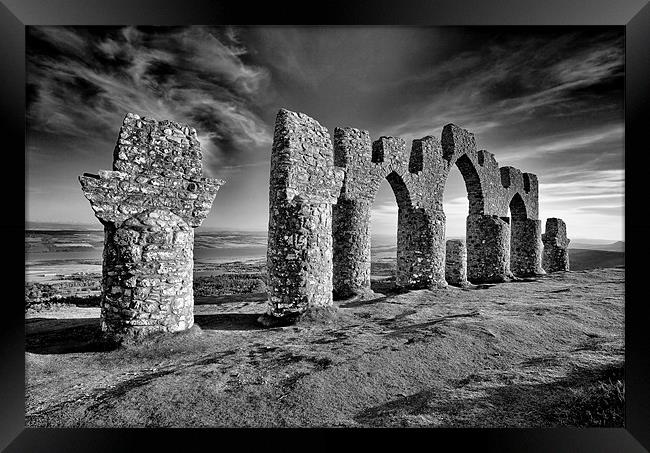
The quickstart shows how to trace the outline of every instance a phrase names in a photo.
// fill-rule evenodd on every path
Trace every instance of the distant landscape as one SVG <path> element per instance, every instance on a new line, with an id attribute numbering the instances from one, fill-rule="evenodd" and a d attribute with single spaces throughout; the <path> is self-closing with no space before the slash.
<path id="1" fill-rule="evenodd" d="M 33 226 L 39 229 L 28 229 L 25 234 L 26 278 L 27 282 L 44 282 L 50 279 L 78 273 L 100 273 L 104 236 L 103 230 L 67 225 L 64 230 L 60 224 L 38 224 Z M 252 231 L 199 231 L 195 235 L 194 259 L 197 269 L 204 265 L 240 262 L 259 262 L 265 260 L 267 236 L 266 232 Z M 572 270 L 582 270 L 624 265 L 624 242 L 582 239 L 575 239 L 569 245 Z M 372 258 L 385 260 L 396 257 L 395 238 L 387 235 L 372 235 Z"/>

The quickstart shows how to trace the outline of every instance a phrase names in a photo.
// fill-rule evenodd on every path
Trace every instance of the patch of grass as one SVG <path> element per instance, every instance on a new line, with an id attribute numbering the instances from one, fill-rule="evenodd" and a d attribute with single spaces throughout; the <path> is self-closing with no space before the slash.
<path id="1" fill-rule="evenodd" d="M 243 273 L 241 274 L 227 274 L 204 277 L 198 277 L 194 279 L 194 292 L 195 296 L 215 296 L 246 293 L 258 293 L 266 291 L 265 276 L 260 273 Z"/>
<path id="2" fill-rule="evenodd" d="M 92 294 L 100 291 L 99 280 L 85 276 L 70 276 L 67 281 L 61 282 L 46 283 L 30 282 L 25 282 L 25 311 L 30 310 L 39 311 L 56 307 L 74 305 L 82 307 L 92 307 L 99 306 L 100 298 L 99 294 Z M 90 294 L 83 294 L 84 293 L 92 292 Z"/>
<path id="3" fill-rule="evenodd" d="M 606 369 L 593 381 L 587 383 L 581 387 L 574 389 L 572 398 L 567 403 L 563 410 L 558 413 L 558 424 L 565 426 L 588 427 L 624 427 L 625 395 L 625 386 L 623 365 Z"/>

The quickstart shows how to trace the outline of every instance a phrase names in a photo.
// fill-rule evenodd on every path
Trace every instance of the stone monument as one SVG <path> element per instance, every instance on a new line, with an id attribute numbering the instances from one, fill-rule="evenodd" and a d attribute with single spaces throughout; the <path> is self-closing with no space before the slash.
<path id="1" fill-rule="evenodd" d="M 98 175 L 85 174 L 79 178 L 84 195 L 90 202 L 96 216 L 104 226 L 105 235 L 102 274 L 101 319 L 102 330 L 112 339 L 137 338 L 153 332 L 175 332 L 190 328 L 193 324 L 193 251 L 194 231 L 208 215 L 217 192 L 224 181 L 202 177 L 202 156 L 195 128 L 170 121 L 158 121 L 129 113 L 124 119 L 114 153 L 112 171 L 100 170 Z"/>

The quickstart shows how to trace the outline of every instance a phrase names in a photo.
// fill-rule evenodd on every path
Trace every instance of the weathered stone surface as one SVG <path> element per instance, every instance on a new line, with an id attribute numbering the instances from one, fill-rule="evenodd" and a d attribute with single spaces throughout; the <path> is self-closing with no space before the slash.
<path id="1" fill-rule="evenodd" d="M 444 126 L 440 140 L 431 136 L 414 140 L 409 154 L 404 139 L 383 136 L 373 142 L 367 131 L 347 127 L 335 129 L 333 139 L 333 164 L 330 160 L 332 146 L 326 129 L 305 115 L 281 110 L 276 123 L 271 172 L 271 215 L 269 233 L 270 314 L 277 316 L 304 311 L 305 307 L 331 304 L 328 293 L 319 295 L 319 291 L 329 291 L 329 244 L 323 232 L 329 228 L 327 207 L 332 207 L 332 288 L 335 298 L 345 298 L 370 292 L 370 212 L 380 184 L 386 178 L 394 193 L 398 207 L 397 251 L 397 285 L 409 288 L 430 288 L 446 285 L 445 215 L 443 211 L 443 195 L 450 168 L 456 164 L 464 178 L 469 200 L 466 248 L 466 277 L 457 268 L 462 258 L 450 264 L 451 280 L 460 284 L 467 279 L 475 283 L 504 281 L 515 275 L 527 276 L 543 273 L 541 266 L 541 230 L 538 218 L 538 182 L 536 176 L 511 167 L 500 168 L 493 154 L 478 148 L 473 134 L 452 124 Z M 313 243 L 306 240 L 296 243 L 293 237 L 314 237 Z M 344 177 L 341 185 L 337 167 L 343 170 Z"/>
<path id="2" fill-rule="evenodd" d="M 79 178 L 84 194 L 105 229 L 103 264 L 101 321 L 103 330 L 113 338 L 136 337 L 153 332 L 170 332 L 183 330 L 193 326 L 193 230 L 207 217 L 216 193 L 224 181 L 202 177 L 201 152 L 195 129 L 170 121 L 157 121 L 129 113 L 125 117 L 114 153 L 113 171 L 100 170 L 98 175 L 85 174 Z"/>
<path id="3" fill-rule="evenodd" d="M 345 168 L 346 174 L 338 201 L 334 208 L 333 232 L 334 236 L 334 295 L 342 298 L 370 291 L 370 210 L 380 184 L 384 179 L 388 181 L 395 195 L 398 207 L 397 254 L 397 285 L 412 288 L 426 288 L 446 285 L 444 277 L 444 243 L 445 217 L 443 212 L 432 203 L 433 175 L 444 168 L 438 140 L 433 137 L 426 137 L 414 142 L 410 157 L 404 139 L 393 137 L 382 137 L 371 143 L 368 132 L 350 128 L 336 128 L 334 135 L 334 151 L 336 164 Z M 357 217 L 351 221 L 352 210 L 357 213 Z"/>
<path id="4" fill-rule="evenodd" d="M 371 204 L 363 200 L 354 200 L 340 199 L 337 204 L 333 206 L 333 225 L 338 226 L 333 231 L 333 244 L 334 248 L 333 259 L 333 285 L 335 298 L 347 298 L 357 294 L 369 293 L 370 289 L 371 256 L 370 251 L 370 224 Z M 346 229 L 340 226 L 347 225 Z"/>
<path id="5" fill-rule="evenodd" d="M 270 205 L 267 257 L 269 306 L 267 316 L 278 318 L 295 318 L 311 308 L 332 306 L 332 205 L 336 202 L 344 175 L 342 170 L 334 166 L 332 145 L 328 131 L 317 122 L 303 114 L 280 109 L 276 119 L 271 161 L 269 201 Z"/>
<path id="6" fill-rule="evenodd" d="M 467 272 L 469 281 L 473 283 L 494 282 L 504 282 L 510 277 L 510 230 L 508 220 L 497 216 L 489 215 L 472 214 L 467 217 L 466 230 L 466 239 L 468 254 Z"/>
<path id="7" fill-rule="evenodd" d="M 469 215 L 507 218 L 510 208 L 513 218 L 524 220 L 538 220 L 538 184 L 536 176 L 511 167 L 500 168 L 493 154 L 477 149 L 475 135 L 450 123 L 443 128 L 441 140 L 429 136 L 413 141 L 410 156 L 406 150 L 406 143 L 400 138 L 384 136 L 372 143 L 367 131 L 350 128 L 336 128 L 334 135 L 335 162 L 347 170 L 338 203 L 334 207 L 333 233 L 334 237 L 334 292 L 337 297 L 347 297 L 369 290 L 369 280 L 366 275 L 369 264 L 369 212 L 381 181 L 387 178 L 395 194 L 398 206 L 397 284 L 415 289 L 445 285 L 445 216 L 443 210 L 443 196 L 447 178 L 452 165 L 458 167 L 465 181 L 469 202 Z M 497 228 L 483 228 L 479 241 L 467 239 L 467 252 L 471 266 L 470 279 L 476 282 L 502 281 L 512 276 L 510 268 L 509 222 Z M 541 270 L 537 254 L 541 233 L 534 223 L 517 223 L 520 228 L 514 240 L 517 271 L 527 275 Z M 351 221 L 352 209 L 358 215 Z M 519 244 L 524 239 L 531 244 Z"/>
<path id="8" fill-rule="evenodd" d="M 566 229 L 566 224 L 562 219 L 556 218 L 548 218 L 546 222 L 546 232 L 542 235 L 542 239 L 544 246 L 542 267 L 546 272 L 569 271 L 569 260 L 568 245 L 571 240 L 567 238 Z"/>
<path id="9" fill-rule="evenodd" d="M 467 252 L 465 240 L 459 239 L 453 239 L 451 240 L 447 240 L 446 245 L 445 272 L 445 277 L 448 284 L 456 286 L 465 286 L 468 284 L 467 275 Z"/>
<path id="10" fill-rule="evenodd" d="M 138 335 L 159 331 L 181 331 L 193 325 L 193 230 L 183 219 L 167 210 L 155 209 L 143 211 L 119 225 L 111 224 L 106 225 L 102 283 L 103 295 L 101 303 L 102 311 L 102 329 L 115 336 L 120 336 L 129 331 Z"/>
<path id="11" fill-rule="evenodd" d="M 515 219 L 514 216 L 511 222 L 511 255 L 510 270 L 515 276 L 522 277 L 527 277 L 544 274 L 545 272 L 542 267 L 542 262 L 543 246 L 541 238 L 541 221 L 529 219 Z"/>

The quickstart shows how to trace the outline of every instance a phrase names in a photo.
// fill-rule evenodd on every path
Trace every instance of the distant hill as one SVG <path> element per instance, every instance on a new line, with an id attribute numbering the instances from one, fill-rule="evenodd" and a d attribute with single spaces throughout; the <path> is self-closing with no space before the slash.
<path id="1" fill-rule="evenodd" d="M 621 252 L 625 251 L 625 241 L 619 241 L 611 243 L 591 243 L 581 242 L 580 238 L 575 241 L 571 241 L 569 245 L 569 249 L 599 250 L 604 251 Z"/>
<path id="2" fill-rule="evenodd" d="M 606 268 L 624 266 L 624 262 L 625 256 L 624 252 L 587 249 L 570 249 L 569 250 L 570 270 L 575 271 L 602 268 Z"/>
<path id="3" fill-rule="evenodd" d="M 66 223 L 40 222 L 34 222 L 26 221 L 25 225 L 25 229 L 29 231 L 98 231 L 102 231 L 103 229 L 102 225 L 98 222 L 97 224 Z"/>

